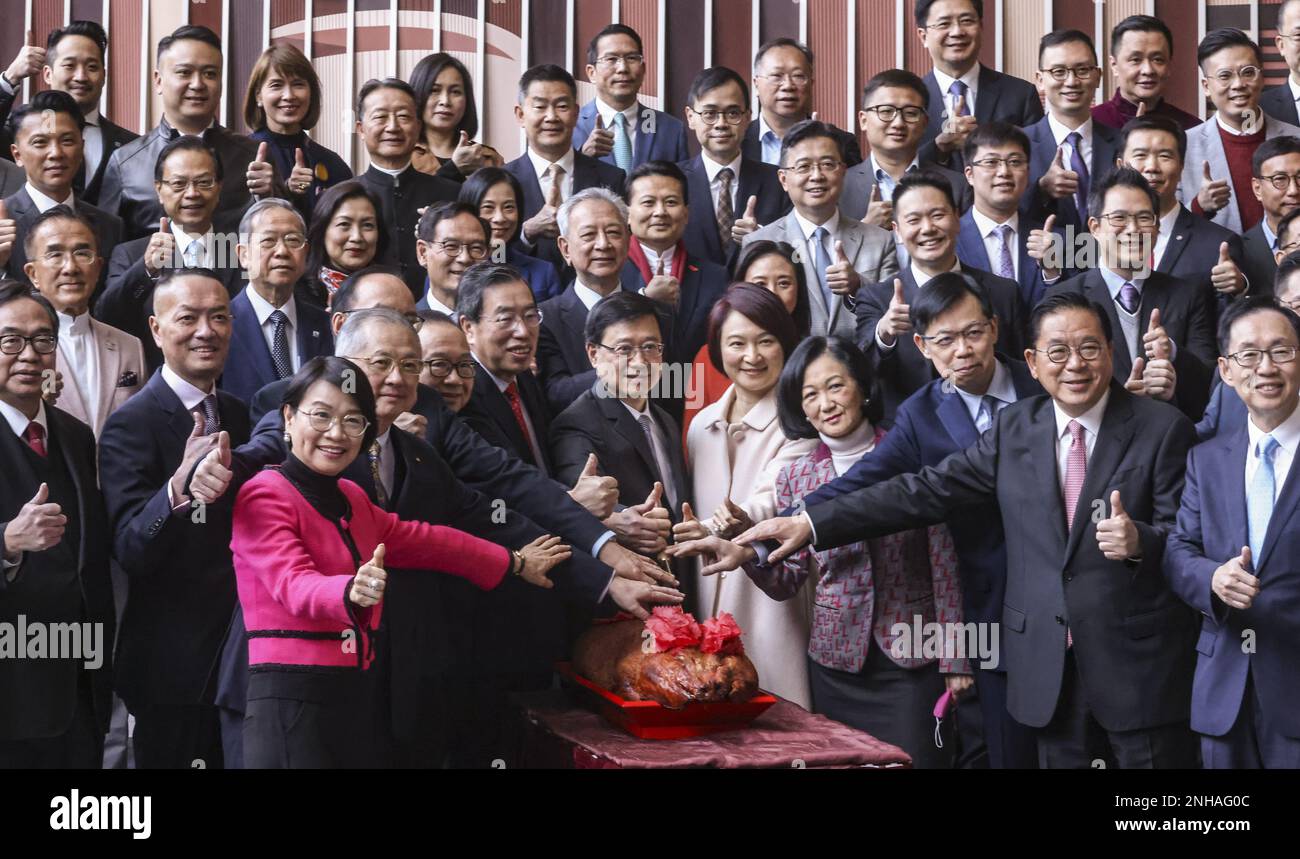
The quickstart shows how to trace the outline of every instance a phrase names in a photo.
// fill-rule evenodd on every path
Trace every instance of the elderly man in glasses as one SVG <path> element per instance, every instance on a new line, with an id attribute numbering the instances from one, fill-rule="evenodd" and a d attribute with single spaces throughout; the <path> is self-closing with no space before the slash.
<path id="1" fill-rule="evenodd" d="M 1080 293 L 1105 309 L 1115 333 L 1113 372 L 1115 380 L 1135 392 L 1167 401 L 1198 420 L 1205 408 L 1216 358 L 1212 301 L 1209 291 L 1151 269 L 1149 263 L 1158 230 L 1159 198 L 1141 174 L 1129 167 L 1120 167 L 1094 185 L 1090 202 L 1089 228 L 1097 243 L 1097 266 L 1048 290 L 1048 296 L 1061 292 Z"/>
<path id="2" fill-rule="evenodd" d="M 459 412 L 467 403 L 472 393 L 476 372 L 476 365 L 470 352 L 467 339 L 457 323 L 449 315 L 430 310 L 424 310 L 419 313 L 421 324 L 417 329 L 420 342 L 423 367 L 420 377 L 420 384 L 436 390 L 453 412 Z"/>
<path id="3" fill-rule="evenodd" d="M 305 222 L 290 203 L 271 197 L 251 206 L 240 223 L 237 250 L 240 264 L 248 273 L 248 286 L 231 300 L 233 327 L 230 354 L 220 387 L 248 404 L 255 393 L 271 382 L 292 376 L 303 363 L 316 356 L 333 354 L 333 342 L 328 315 L 295 295 L 294 288 L 304 273 L 306 253 Z"/>
<path id="4" fill-rule="evenodd" d="M 423 297 L 417 305 L 417 310 L 431 310 L 445 314 L 455 321 L 460 320 L 456 311 L 457 291 L 461 276 L 470 266 L 485 259 L 490 251 L 491 228 L 479 217 L 477 207 L 463 202 L 443 202 L 430 207 L 421 218 L 417 230 L 418 239 L 416 247 L 417 258 L 427 275 Z"/>

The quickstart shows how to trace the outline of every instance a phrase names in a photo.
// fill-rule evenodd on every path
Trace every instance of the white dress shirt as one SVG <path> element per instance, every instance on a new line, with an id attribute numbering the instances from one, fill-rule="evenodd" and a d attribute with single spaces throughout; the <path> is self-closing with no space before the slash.
<path id="1" fill-rule="evenodd" d="M 1158 267 L 1165 251 L 1171 239 L 1175 224 L 1182 210 L 1181 205 L 1175 205 L 1172 211 L 1160 218 L 1158 236 L 1153 251 L 1154 267 Z"/>
<path id="2" fill-rule="evenodd" d="M 1092 169 L 1091 157 L 1093 149 L 1093 120 L 1089 118 L 1076 128 L 1070 128 L 1058 119 L 1050 110 L 1048 116 L 1048 123 L 1058 148 L 1064 146 L 1067 150 L 1063 158 L 1068 170 L 1073 154 L 1070 150 L 1071 146 L 1066 141 L 1067 136 L 1073 132 L 1077 132 L 1081 135 L 1080 156 L 1084 164 L 1088 166 L 1090 173 Z"/>
<path id="3" fill-rule="evenodd" d="M 656 251 L 649 246 L 637 240 L 648 262 L 652 278 L 656 275 L 662 261 L 664 276 L 671 276 L 674 256 L 677 252 L 678 244 L 675 244 L 661 253 Z"/>
<path id="4" fill-rule="evenodd" d="M 1275 479 L 1274 492 L 1274 503 L 1280 495 L 1300 444 L 1300 406 L 1293 413 L 1269 434 L 1277 441 L 1278 446 L 1273 455 L 1273 466 Z M 1260 463 L 1259 452 L 1259 441 L 1266 433 L 1255 426 L 1253 418 L 1248 417 L 1247 425 L 1249 442 L 1246 458 L 1244 475 L 1246 492 L 1248 498 L 1252 481 Z"/>
<path id="5" fill-rule="evenodd" d="M 101 125 L 101 115 L 97 108 L 84 116 L 85 124 L 83 131 L 84 149 L 83 153 L 86 181 L 88 185 L 94 176 L 103 157 L 103 135 Z"/>
<path id="6" fill-rule="evenodd" d="M 662 428 L 650 410 L 648 402 L 643 404 L 640 412 L 625 401 L 620 400 L 623 406 L 629 411 L 640 427 L 642 414 L 649 416 L 652 440 L 652 452 L 661 481 L 664 486 L 663 498 L 671 510 L 676 511 L 678 507 L 678 488 L 675 482 L 667 443 Z"/>
<path id="7" fill-rule="evenodd" d="M 1061 486 L 1064 487 L 1068 466 L 1069 453 L 1072 441 L 1068 426 L 1071 421 L 1077 421 L 1085 430 L 1086 457 L 1090 461 L 1096 442 L 1110 394 L 1108 388 L 1099 402 L 1081 416 L 1073 418 L 1062 411 L 1058 403 L 1053 402 L 1057 431 L 1057 455 L 1058 477 Z"/>
<path id="8" fill-rule="evenodd" d="M 385 497 L 392 499 L 395 480 L 395 457 L 391 437 L 391 429 L 375 439 L 379 448 L 379 473 Z"/>
<path id="9" fill-rule="evenodd" d="M 600 300 L 607 296 L 583 284 L 580 276 L 575 279 L 574 287 L 575 293 L 589 312 Z"/>
<path id="10" fill-rule="evenodd" d="M 75 210 L 74 194 L 70 191 L 65 200 L 59 201 L 49 197 L 36 189 L 29 181 L 24 188 L 36 207 L 39 213 L 43 213 L 56 206 L 62 205 Z"/>
<path id="11" fill-rule="evenodd" d="M 92 428 L 102 426 L 101 417 L 98 413 L 100 402 L 99 392 L 100 382 L 99 354 L 94 331 L 90 323 L 90 313 L 83 313 L 75 318 L 59 311 L 59 329 L 58 333 L 59 347 L 66 361 L 60 369 L 72 376 L 83 400 L 90 419 L 88 423 Z"/>
<path id="12" fill-rule="evenodd" d="M 198 247 L 195 252 L 198 267 L 217 267 L 225 263 L 238 265 L 237 260 L 229 261 L 218 261 L 211 258 L 216 255 L 215 242 L 215 236 L 211 230 L 204 234 L 192 234 L 184 231 L 176 221 L 168 219 L 176 244 L 176 253 L 180 262 L 185 263 L 190 246 L 197 243 Z"/>
<path id="13" fill-rule="evenodd" d="M 984 396 L 991 396 L 998 400 L 1001 405 L 996 407 L 992 416 L 994 420 L 998 411 L 1008 405 L 1015 403 L 1018 399 L 1011 373 L 1001 361 L 995 360 L 995 368 L 993 377 L 987 390 L 983 396 L 969 393 L 958 386 L 953 386 L 964 404 L 974 423 L 978 426 L 978 417 Z"/>
<path id="14" fill-rule="evenodd" d="M 458 322 L 459 318 L 454 308 L 449 307 L 437 299 L 434 294 L 432 288 L 426 289 L 425 300 L 431 310 L 443 313 L 451 317 L 454 322 Z"/>
<path id="15" fill-rule="evenodd" d="M 978 83 L 981 67 L 978 61 L 968 72 L 958 79 L 953 78 L 937 68 L 933 69 L 938 88 L 943 97 L 945 105 L 945 115 L 951 114 L 953 106 L 952 99 L 949 91 L 954 80 L 960 80 L 967 85 L 968 89 L 966 100 L 969 114 L 975 117 L 977 99 Z"/>
<path id="16" fill-rule="evenodd" d="M 625 128 L 632 151 L 635 154 L 638 127 L 640 120 L 641 105 L 637 102 L 625 110 L 619 111 L 603 102 L 600 98 L 596 96 L 595 101 L 596 110 L 602 121 L 605 129 L 613 133 L 615 132 L 615 116 L 620 113 L 624 116 Z"/>
<path id="17" fill-rule="evenodd" d="M 275 323 L 269 319 L 271 315 L 277 309 L 283 313 L 287 320 L 285 332 L 288 343 L 290 368 L 293 373 L 300 368 L 300 358 L 296 340 L 296 303 L 291 295 L 282 306 L 276 308 L 267 301 L 249 284 L 244 291 L 256 316 L 268 350 L 268 354 L 274 355 L 274 341 Z"/>
<path id="18" fill-rule="evenodd" d="M 1019 219 L 1018 212 L 1003 222 L 999 223 L 981 213 L 977 208 L 972 207 L 971 214 L 987 253 L 991 271 L 1000 276 L 999 267 L 1003 245 L 1003 240 L 997 230 L 1001 225 L 1010 226 L 1011 232 L 1006 245 L 1009 249 L 1016 280 L 1020 275 L 1019 240 Z"/>
<path id="19" fill-rule="evenodd" d="M 202 401 L 209 395 L 215 393 L 215 386 L 210 390 L 205 392 L 175 373 L 168 365 L 164 364 L 161 371 L 162 379 L 179 399 L 186 410 L 192 412 L 200 408 Z"/>
<path id="20" fill-rule="evenodd" d="M 543 200 L 549 199 L 552 182 L 549 173 L 552 163 L 529 147 L 527 153 L 537 176 Z M 560 195 L 561 202 L 568 199 L 573 192 L 575 152 L 571 147 L 557 163 L 564 171 L 561 184 Z"/>
<path id="21" fill-rule="evenodd" d="M 732 208 L 734 217 L 738 219 L 744 214 L 745 202 L 739 199 L 739 188 L 743 155 L 738 155 L 730 164 L 721 164 L 713 160 L 707 152 L 702 152 L 702 161 L 709 183 L 713 211 L 717 212 L 721 190 L 721 183 L 717 176 L 723 168 L 729 168 L 733 174 L 731 184 Z"/>

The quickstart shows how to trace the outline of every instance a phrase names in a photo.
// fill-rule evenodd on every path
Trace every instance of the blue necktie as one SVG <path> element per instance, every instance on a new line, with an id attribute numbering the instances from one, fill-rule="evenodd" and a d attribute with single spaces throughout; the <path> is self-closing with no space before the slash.
<path id="1" fill-rule="evenodd" d="M 631 142 L 627 131 L 625 114 L 619 113 L 614 116 L 614 153 L 616 165 L 626 172 L 630 171 L 633 158 Z"/>
<path id="2" fill-rule="evenodd" d="M 956 116 L 970 116 L 968 92 L 969 88 L 967 84 L 960 80 L 954 80 L 950 86 L 948 91 L 954 102 L 960 99 L 960 104 L 959 108 L 950 104 L 950 109 L 954 110 Z"/>
<path id="3" fill-rule="evenodd" d="M 827 285 L 827 269 L 832 265 L 826 245 L 826 240 L 830 233 L 823 227 L 818 227 L 813 234 L 813 240 L 815 244 L 815 262 L 818 274 L 820 286 L 829 312 L 834 304 L 834 294 Z"/>
<path id="4" fill-rule="evenodd" d="M 290 358 L 290 350 L 287 335 L 288 320 L 286 315 L 280 310 L 275 310 L 268 319 L 274 324 L 272 343 L 273 341 L 272 356 L 274 368 L 278 379 L 288 378 L 293 374 L 293 370 Z"/>
<path id="5" fill-rule="evenodd" d="M 1253 562 L 1257 565 L 1275 502 L 1276 484 L 1273 457 L 1279 445 L 1271 435 L 1264 435 L 1257 444 L 1257 454 L 1259 461 L 1251 481 L 1247 499 L 1248 527 L 1248 540 Z"/>
<path id="6" fill-rule="evenodd" d="M 1078 175 L 1078 190 L 1076 194 L 1076 203 L 1082 224 L 1086 225 L 1089 217 L 1087 203 L 1090 186 L 1090 176 L 1088 168 L 1082 157 L 1081 146 L 1082 138 L 1078 131 L 1068 134 L 1066 140 L 1071 146 L 1072 154 L 1071 158 L 1070 169 Z"/>
<path id="7" fill-rule="evenodd" d="M 982 434 L 991 428 L 997 412 L 997 405 L 999 401 L 991 395 L 985 395 L 981 400 L 976 419 L 976 427 L 978 432 Z"/>
<path id="8" fill-rule="evenodd" d="M 990 235 L 996 234 L 1000 245 L 1000 251 L 998 263 L 1000 276 L 1010 280 L 1016 280 L 1015 268 L 1010 246 L 1010 241 L 1013 231 L 1009 224 L 1003 224 L 995 228 Z"/>

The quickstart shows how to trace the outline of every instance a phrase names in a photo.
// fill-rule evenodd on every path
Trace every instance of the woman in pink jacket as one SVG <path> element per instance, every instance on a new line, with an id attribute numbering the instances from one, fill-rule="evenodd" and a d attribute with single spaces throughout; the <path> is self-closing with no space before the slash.
<path id="1" fill-rule="evenodd" d="M 238 589 L 249 640 L 249 687 L 245 726 L 245 764 L 251 768 L 372 767 L 387 765 L 382 694 L 376 676 L 383 664 L 383 636 L 378 637 L 388 562 L 401 568 L 434 570 L 463 577 L 485 590 L 494 588 L 508 575 L 517 575 L 536 586 L 551 587 L 546 572 L 571 554 L 558 538 L 543 537 L 516 553 L 451 528 L 404 521 L 372 504 L 362 489 L 338 476 L 373 439 L 376 425 L 374 397 L 364 373 L 344 358 L 318 357 L 304 365 L 293 378 L 282 402 L 289 455 L 281 467 L 264 470 L 241 488 L 234 509 L 232 548 Z"/>

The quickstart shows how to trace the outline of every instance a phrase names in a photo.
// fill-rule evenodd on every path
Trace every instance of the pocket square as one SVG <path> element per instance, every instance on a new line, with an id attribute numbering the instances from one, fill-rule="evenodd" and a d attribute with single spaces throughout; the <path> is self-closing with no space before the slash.
<path id="1" fill-rule="evenodd" d="M 139 384 L 139 379 L 137 373 L 133 371 L 125 371 L 120 376 L 116 384 L 116 388 L 125 388 L 134 387 Z"/>

